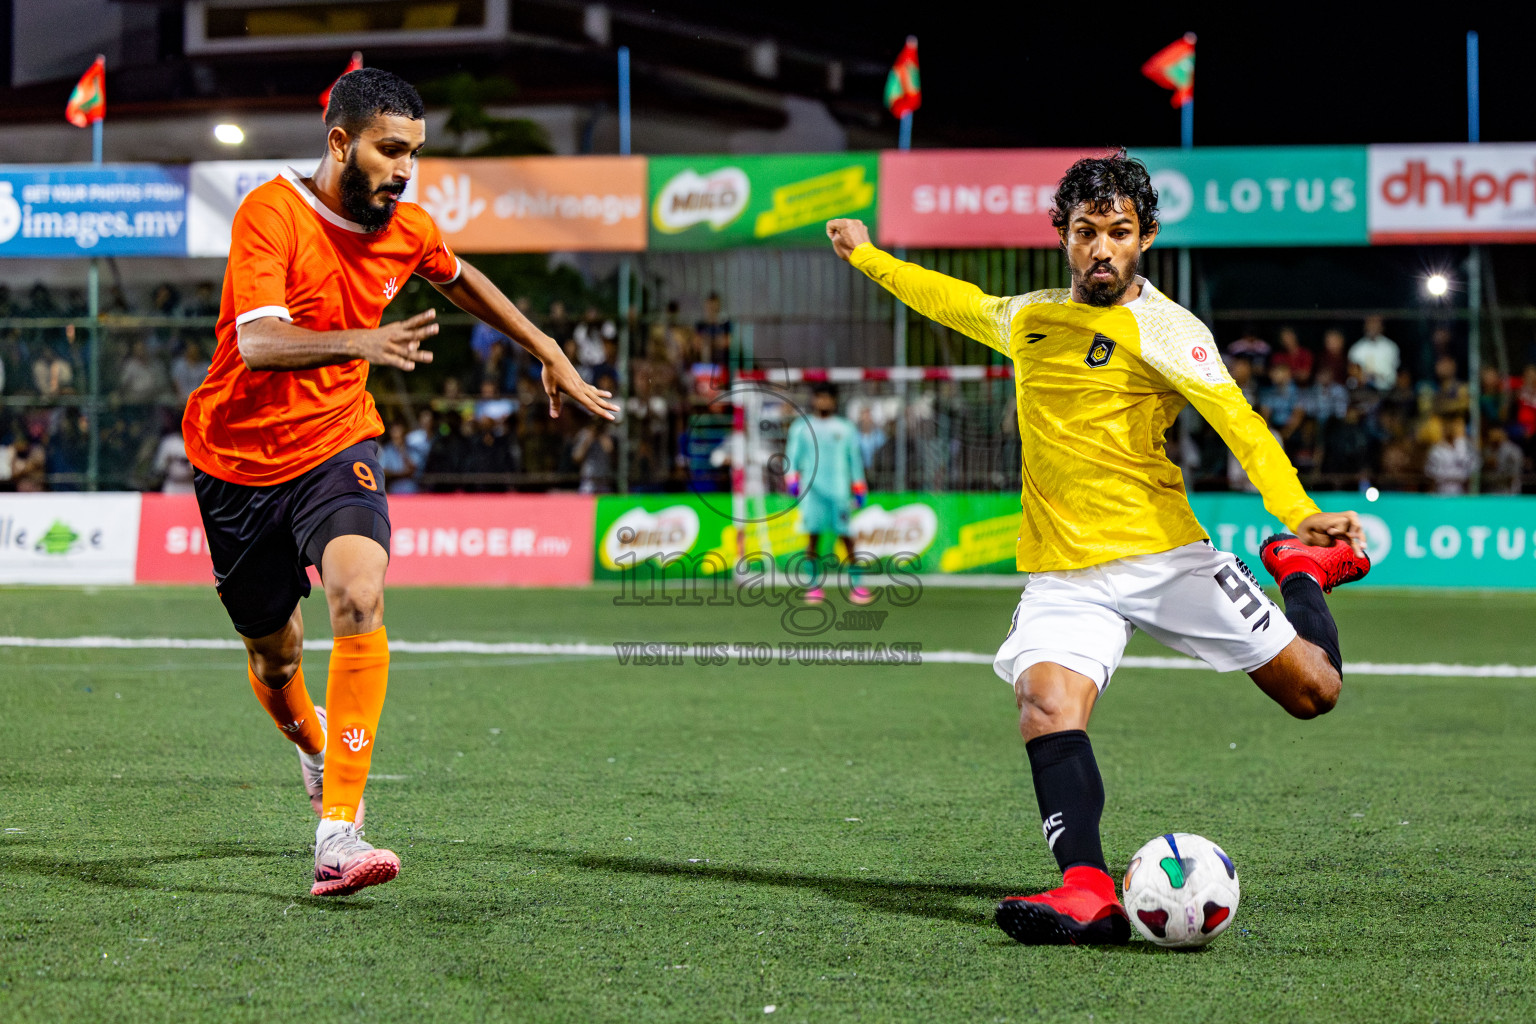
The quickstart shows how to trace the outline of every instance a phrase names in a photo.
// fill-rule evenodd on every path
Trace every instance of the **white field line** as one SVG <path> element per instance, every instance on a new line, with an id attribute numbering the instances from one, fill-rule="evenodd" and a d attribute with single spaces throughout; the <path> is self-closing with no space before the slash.
<path id="1" fill-rule="evenodd" d="M 614 657 L 617 653 L 615 644 L 518 642 L 436 641 L 389 640 L 392 653 L 415 654 L 532 655 L 564 657 Z M 242 651 L 242 643 L 234 639 L 164 638 L 137 638 L 90 636 L 48 638 L 0 636 L 0 648 L 17 648 Z M 1345 664 L 1345 675 L 1483 678 L 1536 678 L 1536 665 L 1428 663 L 1394 663 L 1350 662 Z M 1211 670 L 1205 663 L 1184 657 L 1126 656 L 1121 663 L 1122 668 L 1143 669 Z M 992 654 L 951 650 L 925 651 L 920 652 L 923 663 L 992 665 Z M 306 640 L 305 649 L 317 651 L 330 650 L 333 642 L 322 639 Z M 708 649 L 691 643 L 680 648 L 685 658 Z"/>

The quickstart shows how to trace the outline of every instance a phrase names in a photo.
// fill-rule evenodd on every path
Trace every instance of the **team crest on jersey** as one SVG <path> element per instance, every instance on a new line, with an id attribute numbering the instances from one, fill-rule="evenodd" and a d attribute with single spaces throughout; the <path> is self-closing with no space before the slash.
<path id="1" fill-rule="evenodd" d="M 387 300 L 392 300 L 398 292 L 397 278 L 392 277 L 387 280 L 383 287 L 383 293 Z"/>
<path id="2" fill-rule="evenodd" d="M 1115 342 L 1101 334 L 1096 334 L 1085 359 L 1085 364 L 1091 368 L 1101 368 L 1108 364 L 1115 349 Z"/>

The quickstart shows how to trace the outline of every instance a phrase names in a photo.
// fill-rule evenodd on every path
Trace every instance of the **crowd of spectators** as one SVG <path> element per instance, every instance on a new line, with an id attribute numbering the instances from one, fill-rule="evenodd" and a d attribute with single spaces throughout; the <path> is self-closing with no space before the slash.
<path id="1" fill-rule="evenodd" d="M 213 282 L 201 282 L 184 295 L 175 285 L 163 283 L 146 292 L 137 304 L 123 288 L 103 287 L 99 310 L 104 316 L 99 367 L 103 405 L 97 441 L 102 486 L 189 491 L 191 476 L 179 430 L 180 412 L 189 393 L 206 377 L 218 300 Z M 85 485 L 91 438 L 88 410 L 92 356 L 88 332 L 67 321 L 84 319 L 88 312 L 83 289 L 53 289 L 40 282 L 21 293 L 0 282 L 0 486 L 0 490 L 75 490 Z M 123 318 L 153 318 L 148 325 Z"/>
<path id="2" fill-rule="evenodd" d="M 1475 469 L 1480 468 L 1483 492 L 1520 493 L 1536 449 L 1536 365 L 1527 365 L 1518 376 L 1507 376 L 1495 366 L 1483 366 L 1479 375 L 1480 438 L 1470 437 L 1471 392 L 1462 362 L 1465 350 L 1448 327 L 1435 328 L 1427 352 L 1420 357 L 1430 371 L 1416 380 L 1400 345 L 1386 335 L 1381 317 L 1366 317 L 1360 337 L 1352 344 L 1338 327 L 1325 330 L 1316 349 L 1304 345 L 1294 327 L 1280 327 L 1274 345 L 1250 329 L 1221 348 L 1231 375 L 1285 449 L 1307 485 L 1324 489 L 1376 488 L 1466 494 Z M 1181 464 L 1196 486 L 1254 489 L 1234 457 L 1204 423 L 1186 421 L 1180 437 Z"/>
<path id="3" fill-rule="evenodd" d="M 431 396 L 375 387 L 388 432 L 381 442 L 386 485 L 391 493 L 573 489 L 596 494 L 617 489 L 622 443 L 628 440 L 627 487 L 636 491 L 727 488 L 729 416 L 716 400 L 725 385 L 735 328 L 712 293 L 693 311 L 671 302 L 654 318 L 631 314 L 628 382 L 621 381 L 618 322 L 593 305 L 575 315 L 557 300 L 539 313 L 523 298 L 518 308 L 559 344 L 586 380 L 625 399 L 618 423 L 596 419 L 571 403 L 557 420 L 549 416 L 538 363 L 522 347 L 481 323 L 467 333 L 472 360 L 436 379 Z M 1511 377 L 1486 364 L 1479 375 L 1480 437 L 1470 435 L 1471 394 L 1464 366 L 1466 343 L 1442 326 L 1411 359 L 1372 316 L 1353 342 L 1335 326 L 1305 340 L 1297 329 L 1245 330 L 1220 346 L 1229 371 L 1312 488 L 1466 492 L 1476 468 L 1484 491 L 1520 493 L 1536 454 L 1536 364 Z M 103 289 L 102 312 L 144 322 L 105 320 L 100 368 L 103 412 L 97 441 L 102 487 L 190 490 L 191 473 L 179 430 L 181 408 L 208 370 L 217 305 L 216 286 L 204 281 L 185 295 L 171 283 L 156 286 L 135 303 L 118 288 Z M 85 395 L 91 370 L 88 334 L 65 322 L 85 316 L 84 292 L 35 285 L 20 295 L 0 285 L 0 490 L 74 489 L 83 486 L 91 439 Z M 1008 487 L 1017 463 L 991 458 L 985 473 L 972 472 L 972 463 L 1013 430 L 1011 400 L 998 423 L 975 415 L 978 398 L 940 385 L 896 408 L 888 401 L 854 399 L 842 409 L 856 424 L 875 486 L 892 475 L 896 415 L 907 415 L 909 484 L 922 487 Z M 1220 438 L 1193 412 L 1187 412 L 1168 442 L 1193 489 L 1253 489 Z M 931 462 L 945 470 L 925 480 L 922 467 Z M 970 437 L 979 423 L 988 437 Z"/>
<path id="4" fill-rule="evenodd" d="M 383 459 L 388 489 L 394 493 L 572 488 L 588 494 L 615 490 L 621 432 L 627 432 L 629 447 L 628 485 L 631 490 L 665 490 L 726 485 L 712 452 L 724 438 L 722 430 L 702 439 L 697 434 L 714 422 L 706 411 L 724 385 L 733 329 L 715 293 L 705 298 L 699 316 L 690 321 L 674 301 L 653 321 L 634 315 L 629 325 L 633 348 L 627 372 L 633 383 L 616 424 L 591 416 L 569 402 L 558 419 L 550 418 L 539 363 L 519 345 L 484 324 L 476 324 L 469 335 L 475 364 L 468 375 L 448 377 L 431 401 L 389 408 Z M 527 299 L 517 299 L 518 309 L 558 343 L 585 380 L 622 398 L 618 323 L 593 306 L 574 318 L 559 300 L 538 314 Z"/>

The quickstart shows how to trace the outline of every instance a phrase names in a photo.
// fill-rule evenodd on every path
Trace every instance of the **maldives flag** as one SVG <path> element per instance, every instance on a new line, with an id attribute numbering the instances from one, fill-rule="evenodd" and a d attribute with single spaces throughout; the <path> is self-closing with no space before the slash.
<path id="1" fill-rule="evenodd" d="M 1143 74 L 1156 83 L 1174 91 L 1170 104 L 1180 108 L 1192 100 L 1193 96 L 1196 35 L 1187 32 L 1182 38 L 1167 46 L 1151 57 L 1142 67 Z"/>
<path id="2" fill-rule="evenodd" d="M 902 51 L 898 56 L 888 76 L 885 91 L 885 103 L 894 116 L 900 118 L 921 108 L 921 92 L 916 37 L 909 36 Z"/>
<path id="3" fill-rule="evenodd" d="M 345 70 L 339 78 L 350 72 L 361 69 L 363 65 L 362 54 L 356 50 L 351 56 L 350 60 Z M 319 95 L 319 103 L 322 108 L 322 118 L 328 105 L 331 92 L 336 83 L 334 82 Z"/>
<path id="4" fill-rule="evenodd" d="M 83 128 L 92 123 L 104 120 L 105 110 L 105 60 L 103 55 L 98 55 L 93 63 L 78 82 L 69 99 L 66 110 L 66 119 L 75 126 Z"/>

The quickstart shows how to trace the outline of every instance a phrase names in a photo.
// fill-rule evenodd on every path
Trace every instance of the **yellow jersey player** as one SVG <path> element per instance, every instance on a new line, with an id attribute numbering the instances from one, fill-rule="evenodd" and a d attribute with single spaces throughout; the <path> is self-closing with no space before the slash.
<path id="1" fill-rule="evenodd" d="M 1309 719 L 1334 707 L 1343 681 L 1337 631 L 1322 595 L 1368 572 L 1363 529 L 1354 512 L 1324 513 L 1308 498 L 1282 448 L 1227 374 L 1206 326 L 1136 273 L 1157 234 L 1156 197 L 1145 166 L 1122 153 L 1076 162 L 1059 183 L 1052 214 L 1071 273 L 1071 286 L 1005 298 L 895 258 L 873 246 L 862 222 L 834 219 L 826 226 L 836 253 L 925 316 L 994 348 L 1014 362 L 1023 477 L 1017 567 L 1030 575 L 993 668 L 1014 690 L 1046 840 L 1065 876 L 1062 887 L 1039 895 L 1007 898 L 997 907 L 998 926 L 1023 943 L 1125 943 L 1131 930 L 1100 847 L 1103 784 L 1085 729 L 1136 628 L 1220 671 L 1242 670 L 1291 715 Z M 1292 531 L 1266 540 L 1261 560 L 1280 585 L 1287 609 L 1275 607 L 1237 557 L 1214 548 L 1188 504 L 1179 470 L 1164 453 L 1164 433 L 1188 401 L 1217 429 L 1261 493 L 1267 510 Z"/>

